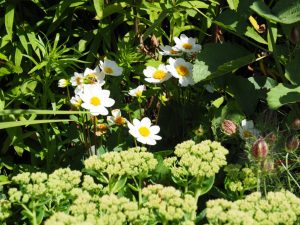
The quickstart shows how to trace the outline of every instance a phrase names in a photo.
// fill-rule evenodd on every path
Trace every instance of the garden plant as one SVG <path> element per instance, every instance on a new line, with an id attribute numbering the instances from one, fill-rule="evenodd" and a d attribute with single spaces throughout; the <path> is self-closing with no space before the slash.
<path id="1" fill-rule="evenodd" d="M 0 223 L 4 225 L 28 224 L 33 225 L 199 225 L 300 225 L 300 156 L 299 145 L 300 121 L 300 0 L 43 0 L 0 0 Z"/>

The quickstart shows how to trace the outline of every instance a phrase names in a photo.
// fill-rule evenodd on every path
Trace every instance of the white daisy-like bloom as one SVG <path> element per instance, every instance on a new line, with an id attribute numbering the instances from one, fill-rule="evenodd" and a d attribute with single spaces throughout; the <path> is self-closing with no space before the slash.
<path id="1" fill-rule="evenodd" d="M 70 100 L 71 104 L 75 106 L 77 108 L 79 108 L 81 106 L 82 102 L 82 101 L 79 95 L 77 95 L 73 96 Z"/>
<path id="2" fill-rule="evenodd" d="M 196 39 L 194 38 L 190 38 L 185 35 L 186 34 L 181 34 L 179 38 L 178 37 L 174 37 L 174 40 L 176 44 L 174 47 L 179 50 L 184 52 L 192 54 L 195 53 L 200 52 L 202 47 L 198 44 L 196 44 Z"/>
<path id="3" fill-rule="evenodd" d="M 134 97 L 141 97 L 143 93 L 143 91 L 147 90 L 146 89 L 145 85 L 139 85 L 137 88 L 129 90 L 129 95 L 133 96 Z"/>
<path id="4" fill-rule="evenodd" d="M 79 73 L 75 72 L 74 74 L 75 75 L 71 77 L 70 80 L 72 86 L 78 86 L 83 85 L 83 73 Z"/>
<path id="5" fill-rule="evenodd" d="M 112 116 L 107 116 L 107 121 L 110 123 L 115 124 L 120 126 L 125 124 L 126 123 L 126 119 L 123 117 L 122 117 L 120 109 L 115 109 L 111 111 Z"/>
<path id="6" fill-rule="evenodd" d="M 90 111 L 91 114 L 95 116 L 100 115 L 108 115 L 108 111 L 105 107 L 110 107 L 114 105 L 115 101 L 111 98 L 109 98 L 110 92 L 109 90 L 105 90 L 101 88 L 101 85 L 97 84 L 86 84 L 84 87 L 83 92 L 79 94 L 79 96 L 82 100 L 83 102 L 80 106 Z"/>
<path id="7" fill-rule="evenodd" d="M 157 68 L 155 68 L 151 66 L 147 66 L 143 71 L 144 75 L 148 78 L 145 78 L 146 81 L 150 83 L 155 83 L 153 84 L 161 83 L 167 80 L 172 76 L 166 68 L 167 67 L 163 64 L 162 64 Z"/>
<path id="8" fill-rule="evenodd" d="M 100 65 L 99 65 L 101 69 L 103 74 L 105 75 L 103 76 L 107 75 L 118 76 L 122 75 L 123 69 L 123 68 L 118 66 L 116 62 L 111 60 L 105 59 L 103 60 L 105 61 L 100 61 Z"/>
<path id="9" fill-rule="evenodd" d="M 64 79 L 60 79 L 58 82 L 58 87 L 63 88 L 67 87 L 70 83 L 69 82 L 68 80 Z"/>
<path id="10" fill-rule="evenodd" d="M 172 76 L 179 79 L 179 83 L 181 86 L 185 86 L 192 85 L 195 83 L 192 77 L 193 69 L 193 65 L 190 63 L 181 58 L 173 59 L 174 58 L 169 58 L 169 65 L 166 66 L 167 70 L 171 73 Z"/>
<path id="11" fill-rule="evenodd" d="M 248 120 L 248 121 L 245 119 L 241 121 L 241 126 L 239 128 L 239 133 L 241 138 L 244 139 L 254 138 L 256 139 L 260 134 L 259 130 L 257 130 L 254 126 L 254 124 L 252 120 Z"/>
<path id="12" fill-rule="evenodd" d="M 138 141 L 144 144 L 153 145 L 155 145 L 156 144 L 156 140 L 161 140 L 161 136 L 156 135 L 159 133 L 160 129 L 160 127 L 156 125 L 152 126 L 151 127 L 151 122 L 149 118 L 147 116 L 140 121 L 138 119 L 134 119 L 132 124 L 129 122 L 128 121 L 129 132 L 132 136 L 136 138 L 137 140 Z"/>
<path id="13" fill-rule="evenodd" d="M 178 49 L 174 47 L 168 45 L 162 46 L 164 45 L 160 45 L 159 48 L 163 51 L 159 51 L 160 54 L 163 55 L 174 56 L 178 56 L 182 54 L 182 52 Z"/>

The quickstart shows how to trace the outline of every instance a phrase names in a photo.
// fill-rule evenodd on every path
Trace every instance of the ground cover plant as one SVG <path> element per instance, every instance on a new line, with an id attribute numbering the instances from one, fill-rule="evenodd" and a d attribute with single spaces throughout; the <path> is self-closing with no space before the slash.
<path id="1" fill-rule="evenodd" d="M 77 224 L 185 224 L 300 224 L 300 172 L 299 141 L 300 119 L 299 60 L 300 0 L 221 0 L 190 1 L 186 0 L 126 0 L 122 1 L 96 0 L 28 0 L 10 1 L 0 0 L 0 81 L 0 224 L 44 224 L 48 225 Z"/>

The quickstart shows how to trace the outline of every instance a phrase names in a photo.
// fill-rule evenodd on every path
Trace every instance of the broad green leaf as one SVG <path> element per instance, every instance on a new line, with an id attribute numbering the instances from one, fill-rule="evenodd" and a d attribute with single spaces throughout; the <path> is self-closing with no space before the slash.
<path id="1" fill-rule="evenodd" d="M 104 4 L 104 0 L 93 0 L 95 10 L 96 10 L 97 17 L 98 17 L 97 19 L 101 20 L 103 17 Z"/>
<path id="2" fill-rule="evenodd" d="M 285 68 L 285 76 L 292 84 L 296 85 L 300 85 L 300 51 L 298 50 L 296 55 L 295 58 L 288 63 Z"/>
<path id="3" fill-rule="evenodd" d="M 0 129 L 4 129 L 13 127 L 24 126 L 32 125 L 37 124 L 49 123 L 64 122 L 68 122 L 72 120 L 66 119 L 53 119 L 51 120 L 43 120 L 21 121 L 17 121 L 1 122 L 0 125 Z"/>
<path id="4" fill-rule="evenodd" d="M 223 96 L 222 96 L 218 98 L 213 101 L 212 104 L 214 106 L 217 108 L 218 108 L 223 104 L 224 100 L 225 100 Z"/>
<path id="5" fill-rule="evenodd" d="M 227 0 L 227 2 L 229 6 L 229 7 L 231 10 L 235 10 L 236 11 L 238 7 L 239 3 L 239 0 Z"/>
<path id="6" fill-rule="evenodd" d="M 279 108 L 281 106 L 286 104 L 300 102 L 300 88 L 298 85 L 294 85 L 284 84 L 280 83 L 275 87 L 270 90 L 267 94 L 267 101 L 270 108 L 275 109 Z"/>
<path id="7" fill-rule="evenodd" d="M 4 175 L 0 175 L 0 186 L 7 184 L 8 184 L 12 181 L 9 181 L 8 177 Z"/>
<path id="8" fill-rule="evenodd" d="M 113 185 L 110 190 L 111 193 L 116 193 L 120 191 L 122 189 L 123 189 L 127 181 L 127 177 L 125 176 L 120 176 L 118 179 Z"/>
<path id="9" fill-rule="evenodd" d="M 262 17 L 270 21 L 286 24 L 291 24 L 300 21 L 300 1 L 298 0 L 293 0 L 289 1 L 283 0 L 278 1 L 271 11 L 271 9 L 263 2 L 263 1 L 259 0 L 255 2 L 250 6 L 252 10 Z"/>
<path id="10" fill-rule="evenodd" d="M 5 25 L 6 31 L 9 36 L 10 40 L 12 40 L 13 28 L 14 18 L 15 6 L 11 4 L 8 4 L 8 6 L 6 6 L 5 15 Z"/>
<path id="11" fill-rule="evenodd" d="M 210 6 L 208 4 L 202 1 L 183 1 L 185 2 L 181 2 L 177 5 L 182 6 L 189 8 L 202 8 L 206 9 Z M 237 1 L 239 0 L 235 0 Z"/>
<path id="12" fill-rule="evenodd" d="M 8 60 L 7 56 L 1 53 L 0 54 L 0 59 L 3 60 L 8 61 Z"/>
<path id="13" fill-rule="evenodd" d="M 198 197 L 203 195 L 207 193 L 212 187 L 214 183 L 215 179 L 215 176 L 210 176 L 212 177 L 205 177 L 205 178 L 200 184 L 201 186 L 200 187 L 196 187 L 197 193 L 198 193 Z M 196 183 L 195 185 L 197 185 Z"/>
<path id="14" fill-rule="evenodd" d="M 263 76 L 254 76 L 247 79 L 254 85 L 254 86 L 256 90 L 260 90 L 263 89 L 268 90 L 274 87 L 278 84 L 277 81 L 269 77 Z"/>
<path id="15" fill-rule="evenodd" d="M 193 78 L 195 82 L 199 82 L 205 80 L 213 79 L 220 76 L 224 75 L 251 63 L 256 61 L 255 54 L 249 54 L 249 52 L 240 46 L 235 44 L 227 43 L 222 44 L 208 44 L 203 46 L 203 50 L 198 55 L 198 60 L 195 62 L 193 70 Z"/>

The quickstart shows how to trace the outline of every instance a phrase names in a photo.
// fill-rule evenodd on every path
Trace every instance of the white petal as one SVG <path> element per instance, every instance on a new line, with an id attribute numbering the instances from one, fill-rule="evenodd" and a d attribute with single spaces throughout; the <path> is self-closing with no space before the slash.
<path id="1" fill-rule="evenodd" d="M 156 143 L 157 142 L 153 139 L 149 139 L 151 138 L 147 139 L 146 144 L 151 145 L 155 145 Z"/>
<path id="2" fill-rule="evenodd" d="M 151 120 L 147 117 L 146 117 L 142 119 L 141 122 L 141 126 L 144 126 L 150 128 L 151 124 Z"/>
<path id="3" fill-rule="evenodd" d="M 114 105 L 115 104 L 115 100 L 110 98 L 109 98 L 105 99 L 105 101 L 103 102 L 103 106 L 108 107 L 110 107 Z"/>
<path id="4" fill-rule="evenodd" d="M 156 140 L 161 140 L 163 138 L 161 136 L 157 135 L 153 135 L 152 137 Z"/>
<path id="5" fill-rule="evenodd" d="M 143 137 L 138 137 L 137 140 L 138 141 L 144 144 L 147 144 L 147 139 L 146 139 Z"/>
<path id="6" fill-rule="evenodd" d="M 138 119 L 133 119 L 133 123 L 134 127 L 140 127 L 141 123 Z"/>
<path id="7" fill-rule="evenodd" d="M 117 118 L 121 116 L 121 112 L 120 109 L 115 109 L 111 111 L 111 115 L 112 114 L 114 118 Z"/>
<path id="8" fill-rule="evenodd" d="M 160 129 L 160 127 L 156 125 L 150 127 L 151 134 L 155 134 L 159 133 Z"/>

